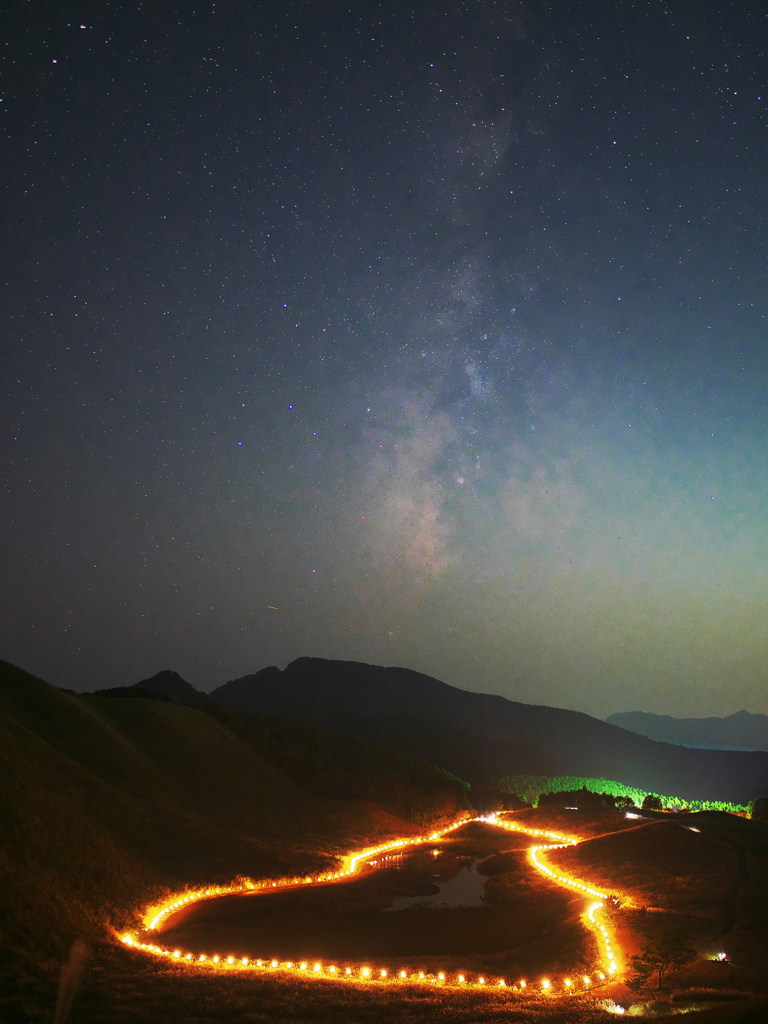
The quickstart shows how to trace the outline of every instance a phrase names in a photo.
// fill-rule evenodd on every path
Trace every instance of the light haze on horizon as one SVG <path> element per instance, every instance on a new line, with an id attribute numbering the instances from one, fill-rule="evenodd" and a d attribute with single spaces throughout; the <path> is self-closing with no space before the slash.
<path id="1" fill-rule="evenodd" d="M 1 121 L 10 168 L 3 184 L 2 367 L 0 557 L 5 573 L 0 655 L 57 685 L 82 690 L 129 684 L 171 667 L 200 690 L 305 655 L 410 667 L 462 688 L 595 714 L 638 710 L 684 717 L 768 712 L 768 402 L 766 315 L 768 232 L 764 18 L 747 5 L 706 12 L 692 0 L 671 6 L 588 3 L 557 12 L 529 2 L 417 4 L 351 11 L 290 0 L 276 9 L 119 11 L 106 5 L 91 19 L 20 20 L 9 43 L 15 57 Z"/>

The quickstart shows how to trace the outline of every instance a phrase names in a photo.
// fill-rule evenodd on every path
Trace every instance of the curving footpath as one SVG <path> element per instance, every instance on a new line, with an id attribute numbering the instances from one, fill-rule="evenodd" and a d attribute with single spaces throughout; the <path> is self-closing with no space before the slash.
<path id="1" fill-rule="evenodd" d="M 299 974 L 316 979 L 379 984 L 422 984 L 452 988 L 500 988 L 520 994 L 571 995 L 593 989 L 615 980 L 619 974 L 620 952 L 603 909 L 611 895 L 551 868 L 546 861 L 547 851 L 575 845 L 582 841 L 579 837 L 529 827 L 500 818 L 495 814 L 462 819 L 445 828 L 423 836 L 396 840 L 344 856 L 341 870 L 297 878 L 256 882 L 249 880 L 226 886 L 214 886 L 172 896 L 160 906 L 149 908 L 144 914 L 145 934 L 126 933 L 118 937 L 127 947 L 199 969 Z M 459 973 L 394 970 L 369 964 L 333 964 L 320 961 L 280 961 L 273 959 L 238 958 L 221 953 L 194 954 L 146 940 L 146 932 L 156 932 L 168 917 L 194 903 L 231 894 L 246 894 L 334 882 L 352 876 L 365 866 L 374 866 L 380 857 L 437 840 L 474 821 L 549 842 L 538 842 L 529 848 L 529 860 L 533 867 L 550 881 L 584 896 L 586 900 L 583 921 L 596 937 L 602 968 L 592 976 L 511 980 Z"/>

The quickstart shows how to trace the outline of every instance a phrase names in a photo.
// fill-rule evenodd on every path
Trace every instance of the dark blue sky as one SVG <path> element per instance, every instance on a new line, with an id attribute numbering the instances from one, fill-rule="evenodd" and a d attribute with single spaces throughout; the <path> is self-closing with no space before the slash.
<path id="1" fill-rule="evenodd" d="M 766 274 L 768 147 L 765 7 L 757 3 L 347 3 L 26 4 L 10 16 L 0 114 L 7 168 L 2 181 L 2 561 L 4 576 L 0 655 L 58 684 L 83 689 L 129 683 L 170 666 L 203 690 L 264 666 L 308 654 L 410 666 L 460 686 L 604 715 L 634 709 L 689 715 L 766 712 L 768 533 Z"/>

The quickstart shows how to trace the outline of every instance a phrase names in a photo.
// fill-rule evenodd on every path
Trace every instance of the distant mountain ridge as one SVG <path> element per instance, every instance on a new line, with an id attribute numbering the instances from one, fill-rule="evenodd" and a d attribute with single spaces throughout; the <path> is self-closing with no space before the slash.
<path id="1" fill-rule="evenodd" d="M 750 713 L 743 710 L 727 717 L 679 718 L 645 712 L 621 712 L 613 714 L 605 720 L 609 723 L 655 740 L 691 747 L 730 750 L 768 751 L 768 715 Z"/>
<path id="2" fill-rule="evenodd" d="M 506 774 L 544 774 L 610 778 L 638 788 L 663 793 L 673 792 L 687 799 L 722 800 L 743 803 L 768 792 L 768 753 L 725 750 L 702 750 L 663 743 L 578 712 L 511 701 L 497 695 L 468 692 L 413 670 L 301 657 L 282 670 L 272 666 L 224 684 L 207 695 L 211 701 L 239 710 L 314 722 L 338 732 L 348 732 L 429 761 L 477 785 L 493 785 Z"/>

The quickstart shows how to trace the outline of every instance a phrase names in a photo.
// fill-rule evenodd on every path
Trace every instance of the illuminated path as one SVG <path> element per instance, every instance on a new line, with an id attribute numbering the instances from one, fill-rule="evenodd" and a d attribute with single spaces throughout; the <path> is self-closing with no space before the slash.
<path id="1" fill-rule="evenodd" d="M 567 995 L 597 987 L 616 978 L 618 971 L 618 947 L 610 931 L 606 915 L 601 912 L 609 895 L 578 879 L 567 876 L 553 869 L 546 861 L 546 851 L 576 845 L 583 840 L 578 837 L 529 827 L 491 815 L 461 819 L 450 826 L 423 836 L 396 840 L 345 856 L 339 871 L 275 881 L 246 882 L 191 891 L 172 897 L 160 906 L 149 908 L 143 916 L 147 932 L 157 931 L 168 917 L 195 903 L 225 895 L 263 892 L 338 881 L 353 875 L 364 866 L 375 864 L 377 858 L 437 840 L 472 822 L 479 822 L 544 841 L 529 847 L 529 858 L 533 867 L 549 880 L 585 897 L 587 901 L 583 921 L 596 937 L 603 969 L 591 976 L 561 978 L 543 977 L 536 980 L 511 979 L 456 973 L 396 970 L 365 964 L 333 964 L 321 961 L 281 961 L 270 959 L 237 958 L 220 953 L 198 954 L 167 947 L 130 933 L 120 936 L 121 941 L 130 948 L 200 969 L 298 974 L 317 979 L 385 984 L 421 984 L 454 988 L 491 988 L 530 994 Z"/>

